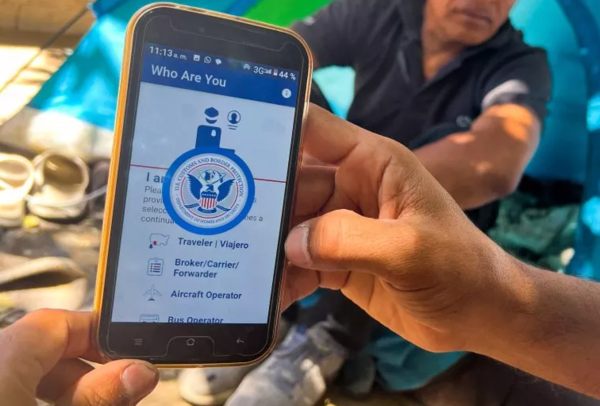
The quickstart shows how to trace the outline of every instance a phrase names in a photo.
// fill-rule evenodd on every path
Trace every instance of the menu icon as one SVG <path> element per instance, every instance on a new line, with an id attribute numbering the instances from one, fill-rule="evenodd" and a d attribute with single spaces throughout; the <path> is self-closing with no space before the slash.
<path id="1" fill-rule="evenodd" d="M 148 262 L 147 270 L 147 274 L 151 276 L 162 276 L 163 272 L 164 262 L 164 260 L 159 258 L 151 258 Z"/>

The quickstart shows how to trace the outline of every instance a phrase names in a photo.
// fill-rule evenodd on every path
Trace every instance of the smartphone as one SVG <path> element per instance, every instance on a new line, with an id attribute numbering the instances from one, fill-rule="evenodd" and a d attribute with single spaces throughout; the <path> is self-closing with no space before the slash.
<path id="1" fill-rule="evenodd" d="M 283 246 L 290 224 L 300 152 L 303 119 L 306 115 L 312 66 L 309 49 L 299 36 L 288 30 L 214 12 L 171 4 L 153 4 L 137 14 L 128 27 L 116 126 L 96 296 L 97 346 L 108 359 L 132 358 L 145 360 L 160 366 L 237 365 L 255 362 L 265 357 L 274 346 L 280 309 L 279 302 L 285 259 Z"/>

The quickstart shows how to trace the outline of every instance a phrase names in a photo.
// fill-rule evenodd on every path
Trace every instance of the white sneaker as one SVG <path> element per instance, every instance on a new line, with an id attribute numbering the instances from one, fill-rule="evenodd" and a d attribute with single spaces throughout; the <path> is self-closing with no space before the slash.
<path id="1" fill-rule="evenodd" d="M 183 371 L 179 377 L 179 384 L 180 394 L 183 399 L 195 406 L 206 406 L 223 405 L 234 392 L 244 377 L 256 367 L 254 364 L 250 366 L 196 369 L 191 369 Z"/>
<path id="2" fill-rule="evenodd" d="M 0 153 L 0 226 L 5 227 L 17 227 L 22 224 L 25 213 L 25 200 L 33 185 L 34 179 L 34 168 L 31 162 L 25 158 L 19 155 Z"/>
<path id="3" fill-rule="evenodd" d="M 76 156 L 68 155 L 58 152 L 48 151 L 38 156 L 33 160 L 35 185 L 33 195 L 28 200 L 28 208 L 30 212 L 41 218 L 52 220 L 64 220 L 77 218 L 82 216 L 87 204 L 85 193 L 90 181 L 89 169 L 83 160 Z"/>
<path id="4" fill-rule="evenodd" d="M 348 351 L 331 336 L 321 322 L 307 330 L 302 328 L 293 329 L 288 335 L 285 340 L 263 364 L 246 376 L 236 391 L 228 400 L 225 406 L 316 406 L 326 391 L 328 382 L 332 381 L 337 375 L 348 356 Z"/>
<path id="5" fill-rule="evenodd" d="M 196 406 L 208 406 L 223 405 L 234 392 L 245 377 L 259 365 L 255 365 L 236 367 L 212 368 L 189 369 L 182 372 L 179 377 L 179 384 L 180 394 L 184 400 Z M 286 336 L 291 326 L 286 320 L 281 319 L 278 338 L 279 342 Z"/>

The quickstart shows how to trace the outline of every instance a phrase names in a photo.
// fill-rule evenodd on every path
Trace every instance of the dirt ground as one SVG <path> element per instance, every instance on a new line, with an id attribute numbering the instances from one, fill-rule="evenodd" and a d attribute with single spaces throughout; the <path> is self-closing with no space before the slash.
<path id="1" fill-rule="evenodd" d="M 400 396 L 394 396 L 379 392 L 375 393 L 365 401 L 355 401 L 343 396 L 334 388 L 323 400 L 319 405 L 338 406 L 420 406 L 411 401 Z M 162 406 L 166 405 L 173 406 L 190 406 L 178 396 L 177 381 L 173 379 L 173 371 L 168 371 L 159 384 L 158 389 L 139 405 L 144 406 Z"/>

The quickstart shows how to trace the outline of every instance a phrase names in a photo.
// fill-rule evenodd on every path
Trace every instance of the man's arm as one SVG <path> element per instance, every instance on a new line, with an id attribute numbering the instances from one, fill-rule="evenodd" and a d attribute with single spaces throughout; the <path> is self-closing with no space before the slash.
<path id="1" fill-rule="evenodd" d="M 356 127 L 312 107 L 308 118 L 305 136 L 305 149 L 321 163 L 336 166 L 335 170 L 304 167 L 301 173 L 296 211 L 297 219 L 314 217 L 290 231 L 286 244 L 287 259 L 295 266 L 288 269 L 286 284 L 287 303 L 311 292 L 319 286 L 337 289 L 387 327 L 420 347 L 434 352 L 469 351 L 489 356 L 538 376 L 600 399 L 600 285 L 528 266 L 511 257 L 469 221 L 456 204 L 410 152 L 399 144 Z"/>
<path id="2" fill-rule="evenodd" d="M 529 108 L 514 104 L 504 104 L 491 107 L 474 122 L 470 131 L 451 135 L 441 140 L 417 149 L 415 153 L 422 163 L 430 172 L 465 210 L 479 207 L 508 195 L 516 189 L 524 171 L 539 143 L 541 128 L 540 120 Z"/>
<path id="3" fill-rule="evenodd" d="M 510 55 L 503 58 L 482 77 L 478 98 L 482 113 L 467 132 L 454 134 L 417 150 L 416 154 L 424 165 L 455 199 L 464 210 L 480 207 L 487 203 L 497 200 L 513 192 L 518 185 L 524 171 L 539 143 L 542 122 L 547 114 L 546 104 L 550 98 L 552 79 L 545 52 L 541 49 L 524 47 L 518 56 Z"/>
<path id="4" fill-rule="evenodd" d="M 495 272 L 500 283 L 496 286 L 491 286 L 487 296 L 494 298 L 489 304 L 488 309 L 495 309 L 495 314 L 482 314 L 482 319 L 488 319 L 484 326 L 476 332 L 468 350 L 488 356 L 547 380 L 600 399 L 600 373 L 597 368 L 600 363 L 600 284 L 538 269 L 511 258 L 512 266 L 504 268 L 496 267 Z M 503 294 L 494 294 L 504 284 Z M 481 297 L 482 303 L 487 299 Z"/>

